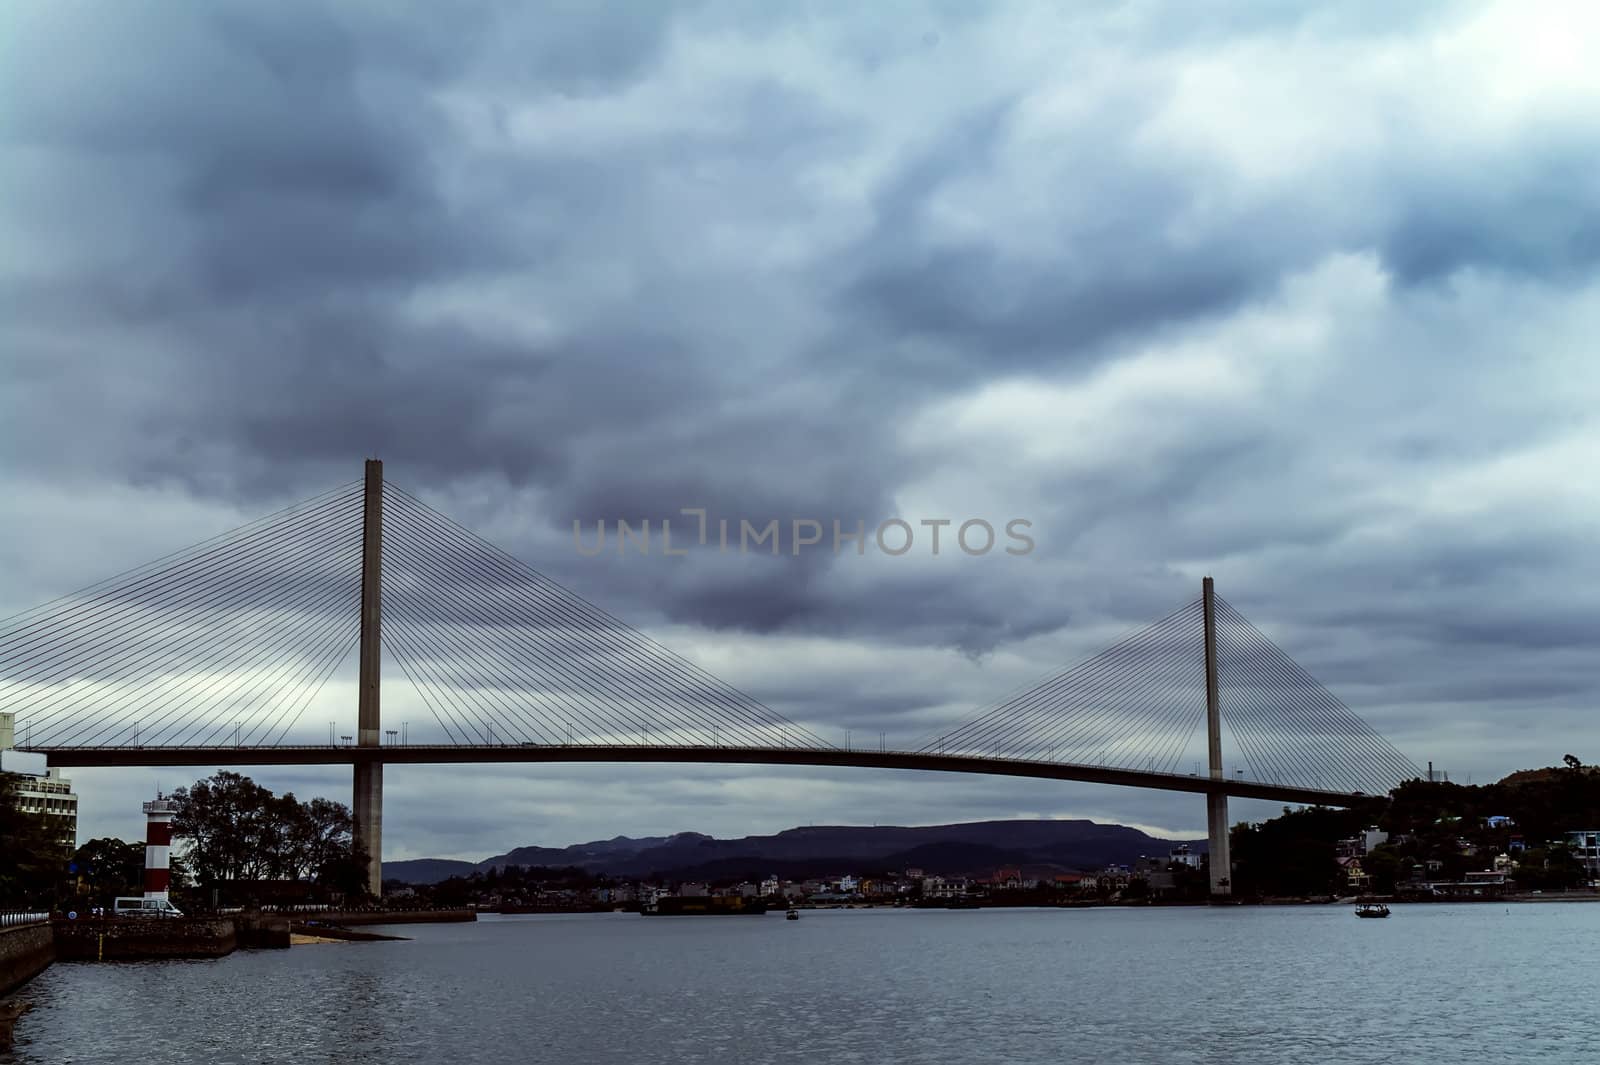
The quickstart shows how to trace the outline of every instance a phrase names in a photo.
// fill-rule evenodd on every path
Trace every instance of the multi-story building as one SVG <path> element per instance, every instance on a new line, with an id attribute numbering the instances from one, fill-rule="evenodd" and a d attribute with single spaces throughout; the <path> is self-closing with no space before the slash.
<path id="1" fill-rule="evenodd" d="M 72 789 L 70 780 L 62 777 L 59 767 L 50 767 L 42 774 L 24 771 L 16 773 L 17 779 L 15 791 L 17 805 L 21 812 L 43 816 L 51 833 L 68 854 L 76 849 L 78 799 Z M 14 719 L 12 713 L 0 713 L 0 752 L 12 751 L 14 747 Z M 0 765 L 9 767 L 10 759 L 4 759 Z"/>
<path id="2" fill-rule="evenodd" d="M 1570 852 L 1592 877 L 1600 877 L 1600 830 L 1581 830 L 1567 833 L 1565 839 Z"/>
<path id="3" fill-rule="evenodd" d="M 72 789 L 70 780 L 62 777 L 59 767 L 50 767 L 44 776 L 21 775 L 16 790 L 18 806 L 25 813 L 43 815 L 53 836 L 68 853 L 76 850 L 78 799 Z"/>

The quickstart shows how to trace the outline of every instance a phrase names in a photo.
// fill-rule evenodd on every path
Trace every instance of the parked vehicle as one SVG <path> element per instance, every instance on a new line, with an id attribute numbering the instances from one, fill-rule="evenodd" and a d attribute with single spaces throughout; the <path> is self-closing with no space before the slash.
<path id="1" fill-rule="evenodd" d="M 113 917 L 178 918 L 185 916 L 168 898 L 116 897 L 113 906 Z"/>

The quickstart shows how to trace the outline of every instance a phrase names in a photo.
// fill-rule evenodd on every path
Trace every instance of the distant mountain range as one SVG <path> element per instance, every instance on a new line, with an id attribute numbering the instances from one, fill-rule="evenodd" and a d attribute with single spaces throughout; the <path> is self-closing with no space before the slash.
<path id="1" fill-rule="evenodd" d="M 665 837 L 632 838 L 623 836 L 560 848 L 526 846 L 477 862 L 433 858 L 385 862 L 384 879 L 423 885 L 508 865 L 580 868 L 592 873 L 634 878 L 711 879 L 776 875 L 792 879 L 848 872 L 894 871 L 914 866 L 941 875 L 967 875 L 992 872 L 997 866 L 1018 865 L 1033 869 L 1088 870 L 1111 864 L 1130 864 L 1141 856 L 1165 855 L 1175 844 L 1187 843 L 1195 853 L 1205 853 L 1206 840 L 1163 840 L 1132 828 L 1083 820 L 1019 820 L 916 827 L 819 826 L 795 828 L 773 835 L 724 840 L 691 831 Z"/>

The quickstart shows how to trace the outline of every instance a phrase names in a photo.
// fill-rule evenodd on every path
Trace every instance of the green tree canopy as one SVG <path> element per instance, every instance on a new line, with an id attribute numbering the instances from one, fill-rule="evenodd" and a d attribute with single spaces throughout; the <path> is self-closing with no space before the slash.
<path id="1" fill-rule="evenodd" d="M 127 842 L 116 838 L 105 837 L 92 840 L 79 847 L 73 856 L 72 862 L 82 887 L 95 900 L 105 900 L 121 896 L 136 894 L 142 892 L 145 849 L 144 844 Z"/>
<path id="2" fill-rule="evenodd" d="M 359 890 L 366 858 L 353 847 L 353 820 L 347 806 L 318 796 L 303 804 L 290 793 L 279 796 L 239 773 L 221 771 L 171 795 L 176 808 L 173 830 L 175 838 L 186 842 L 185 859 L 200 886 L 267 881 L 314 881 L 342 891 Z"/>
<path id="3" fill-rule="evenodd" d="M 64 869 L 64 855 L 41 816 L 24 812 L 17 801 L 17 784 L 22 779 L 15 774 L 0 773 L 0 908 L 26 908 L 51 906 Z"/>

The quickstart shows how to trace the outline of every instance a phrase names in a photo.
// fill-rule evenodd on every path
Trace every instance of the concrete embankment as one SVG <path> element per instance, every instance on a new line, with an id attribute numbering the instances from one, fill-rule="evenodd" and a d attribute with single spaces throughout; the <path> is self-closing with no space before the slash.
<path id="1" fill-rule="evenodd" d="M 219 958 L 239 949 L 279 949 L 289 947 L 289 920 L 284 916 L 245 913 L 228 916 L 149 919 L 116 918 L 59 920 L 52 922 L 56 957 L 62 960 L 114 961 L 171 958 Z"/>
<path id="2" fill-rule="evenodd" d="M 87 961 L 116 961 L 173 958 L 218 958 L 239 949 L 282 949 L 291 946 L 291 918 L 288 914 L 247 912 L 219 916 L 149 919 L 107 918 L 58 919 L 0 928 L 0 996 L 19 987 L 56 960 Z M 435 911 L 320 911 L 303 916 L 319 924 L 339 926 L 474 921 L 477 915 L 470 909 Z M 365 939 L 396 938 L 323 929 L 318 938 Z"/>
<path id="3" fill-rule="evenodd" d="M 56 956 L 55 942 L 50 923 L 45 921 L 0 929 L 0 997 L 25 983 L 35 975 L 50 965 Z"/>
<path id="4" fill-rule="evenodd" d="M 476 911 L 468 908 L 447 910 L 387 911 L 376 910 L 330 911 L 314 911 L 294 914 L 296 921 L 315 921 L 348 927 L 364 925 L 471 922 L 476 920 Z"/>
<path id="5" fill-rule="evenodd" d="M 359 942 L 392 941 L 406 940 L 406 937 L 358 931 L 325 922 L 314 921 L 312 922 L 295 922 L 290 926 L 291 942 L 332 941 Z"/>

